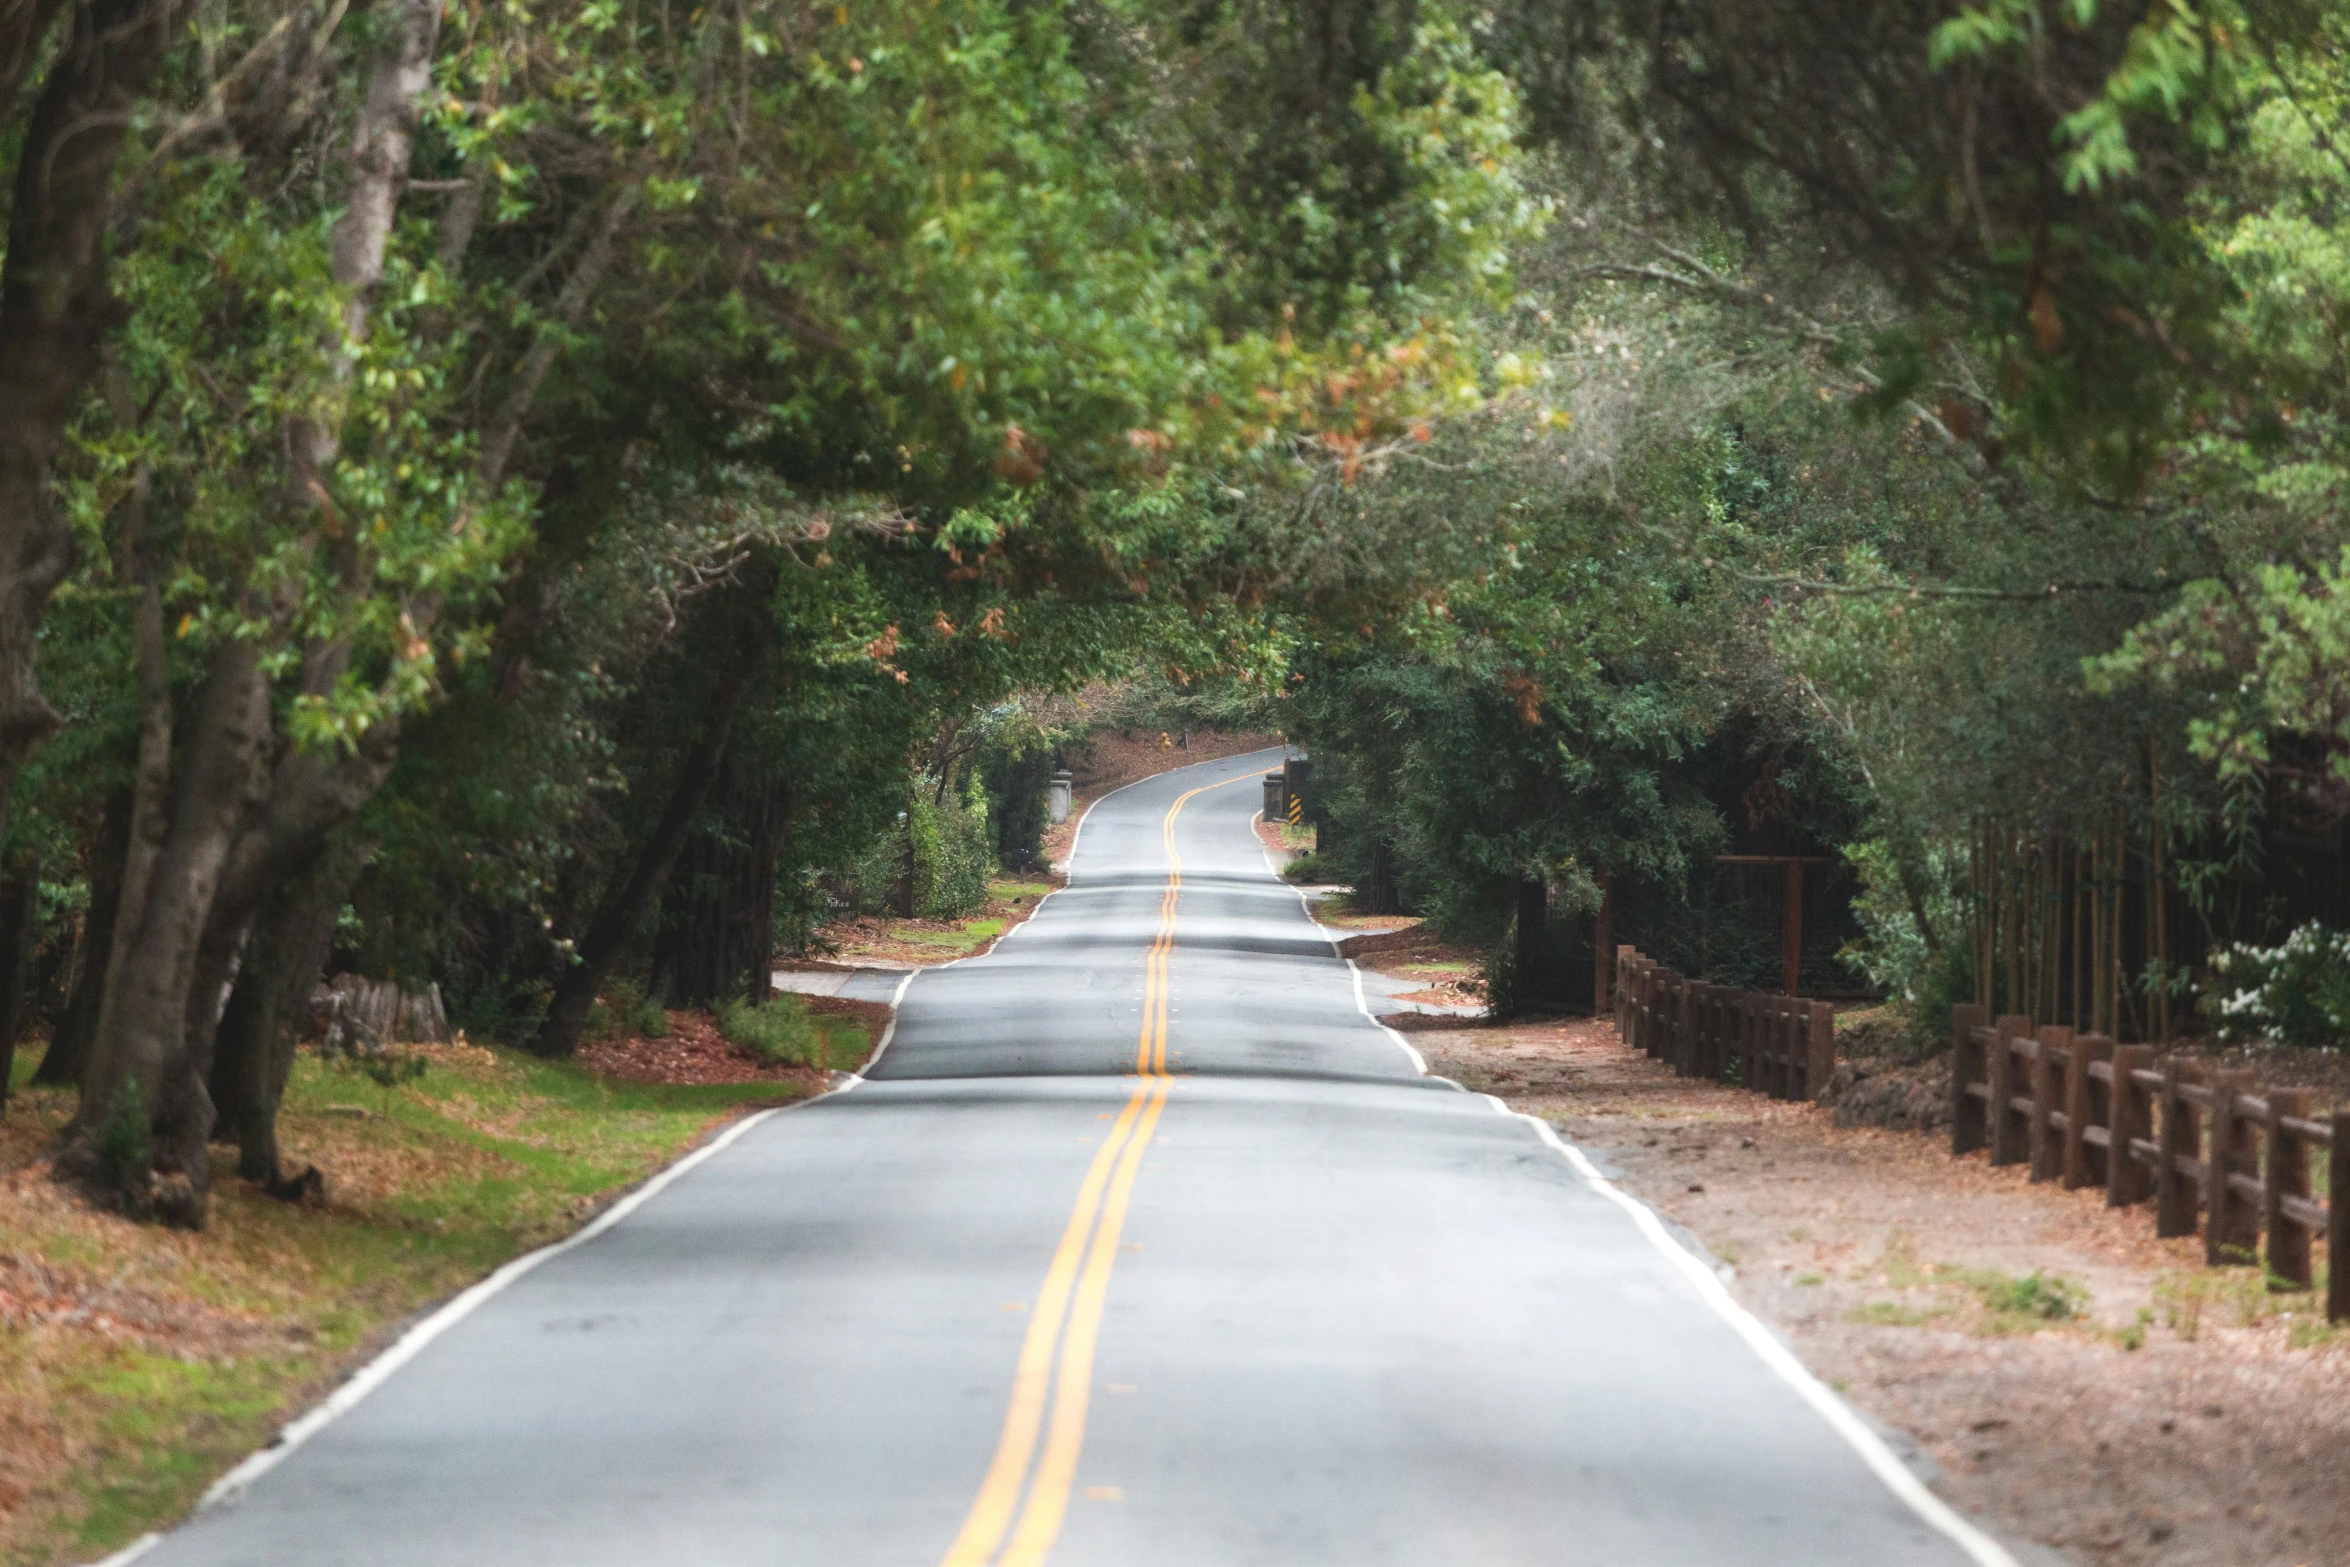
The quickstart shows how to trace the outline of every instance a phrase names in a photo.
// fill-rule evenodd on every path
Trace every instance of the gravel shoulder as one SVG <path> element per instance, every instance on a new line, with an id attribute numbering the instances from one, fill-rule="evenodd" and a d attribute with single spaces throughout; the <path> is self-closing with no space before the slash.
<path id="1" fill-rule="evenodd" d="M 1552 1121 L 1631 1191 L 1691 1231 L 1735 1271 L 1734 1292 L 1786 1336 L 1809 1365 L 1870 1415 L 1911 1435 L 1939 1468 L 1936 1487 L 1957 1506 L 2083 1563 L 2208 1567 L 2307 1567 L 2350 1560 L 2350 1334 L 2327 1331 L 2316 1297 L 2270 1294 L 2254 1269 L 2205 1269 L 2199 1241 L 2157 1241 L 2148 1210 L 2107 1211 L 2099 1193 L 2028 1184 L 2023 1171 L 1950 1158 L 1940 1140 L 1917 1132 L 1834 1126 L 1830 1112 L 1685 1079 L 1620 1045 L 1610 1026 L 1583 1020 L 1455 1029 L 1415 1018 L 1412 1036 L 1434 1070 Z"/>

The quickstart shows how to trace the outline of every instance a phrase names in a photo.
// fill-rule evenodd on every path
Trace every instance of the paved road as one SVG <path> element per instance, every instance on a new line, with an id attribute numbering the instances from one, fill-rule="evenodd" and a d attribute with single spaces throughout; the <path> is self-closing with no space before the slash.
<path id="1" fill-rule="evenodd" d="M 1082 828 L 1072 883 L 989 955 L 915 978 L 889 1045 L 856 1090 L 762 1119 L 615 1222 L 490 1295 L 330 1424 L 151 1552 L 150 1564 L 514 1564 L 864 1567 L 1177 1567 L 1576 1564 L 1953 1564 L 2007 1560 L 1946 1516 L 1939 1528 L 1891 1487 L 1909 1483 L 1769 1341 L 1720 1305 L 1711 1275 L 1528 1123 L 1423 1072 L 1405 1045 L 1359 1010 L 1354 976 L 1264 864 L 1249 825 L 1268 754 L 1182 769 L 1105 798 Z"/>

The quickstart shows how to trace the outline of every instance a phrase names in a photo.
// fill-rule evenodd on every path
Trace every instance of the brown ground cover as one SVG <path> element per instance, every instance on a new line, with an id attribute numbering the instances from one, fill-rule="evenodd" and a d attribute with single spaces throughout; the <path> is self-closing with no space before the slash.
<path id="1" fill-rule="evenodd" d="M 778 968 L 827 968 L 850 967 L 916 968 L 952 962 L 988 949 L 1005 932 L 1029 918 L 1046 895 L 1065 878 L 1056 872 L 1027 878 L 998 875 L 991 883 L 989 896 L 976 914 L 955 921 L 875 915 L 856 915 L 834 920 L 822 929 L 824 957 L 782 957 L 775 962 Z"/>
<path id="2" fill-rule="evenodd" d="M 668 1012 L 668 1034 L 658 1038 L 636 1036 L 595 1041 L 580 1048 L 580 1063 L 599 1077 L 642 1083 L 704 1084 L 770 1081 L 795 1083 L 804 1094 L 822 1091 L 829 1075 L 812 1067 L 764 1062 L 727 1041 L 710 1015 L 697 1012 Z"/>
<path id="3" fill-rule="evenodd" d="M 1459 1029 L 1424 1017 L 1410 1022 L 1432 1069 L 1550 1120 L 1639 1196 L 1691 1231 L 1735 1270 L 1734 1292 L 1787 1335 L 1804 1360 L 1872 1416 L 1913 1435 L 1941 1469 L 1936 1487 L 1962 1508 L 2086 1563 L 2186 1567 L 2314 1567 L 2350 1559 L 2350 1334 L 2327 1331 L 2315 1296 L 2271 1294 L 2255 1270 L 2205 1268 L 2199 1242 L 2156 1240 L 2148 1210 L 2105 1210 L 2099 1194 L 2029 1184 L 2021 1170 L 1950 1158 L 1943 1143 L 1921 1133 L 1835 1126 L 1830 1112 L 1684 1079 L 1621 1046 L 1610 1027 L 1582 1020 Z"/>

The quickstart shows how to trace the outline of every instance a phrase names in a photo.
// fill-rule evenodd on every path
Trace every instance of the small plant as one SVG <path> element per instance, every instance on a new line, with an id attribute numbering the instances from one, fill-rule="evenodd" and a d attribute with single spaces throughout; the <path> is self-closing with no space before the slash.
<path id="1" fill-rule="evenodd" d="M 1960 1272 L 1960 1280 L 1974 1290 L 1989 1314 L 1981 1329 L 1988 1333 L 2034 1330 L 2042 1324 L 2074 1321 L 2085 1313 L 2086 1301 L 2079 1288 L 2064 1279 L 2038 1271 L 2019 1277 L 1990 1270 Z"/>
<path id="2" fill-rule="evenodd" d="M 97 1137 L 95 1148 L 99 1177 L 106 1187 L 128 1194 L 147 1170 L 151 1156 L 150 1120 L 135 1078 L 125 1081 Z"/>
<path id="3" fill-rule="evenodd" d="M 382 1089 L 384 1114 L 389 1117 L 393 1093 L 400 1087 L 419 1080 L 426 1075 L 430 1064 L 428 1058 L 419 1053 L 388 1049 L 354 1057 L 358 1070 Z"/>
<path id="4" fill-rule="evenodd" d="M 720 1030 L 730 1043 L 767 1063 L 809 1066 L 824 1069 L 829 1066 L 826 1037 L 799 996 L 786 993 L 756 1004 L 738 1000 L 724 1005 L 719 1016 Z"/>
<path id="5" fill-rule="evenodd" d="M 2184 1340 L 2191 1342 L 2198 1340 L 2204 1305 L 2213 1293 L 2210 1280 L 2202 1275 L 2188 1275 L 2162 1279 L 2154 1286 L 2155 1299 L 2162 1305 L 2166 1324 Z"/>
<path id="6" fill-rule="evenodd" d="M 2139 1308 L 2132 1324 L 2117 1331 L 2114 1339 L 2124 1351 L 2141 1351 L 2146 1344 L 2148 1331 L 2155 1319 L 2155 1313 L 2149 1308 Z"/>
<path id="7" fill-rule="evenodd" d="M 1793 1280 L 1794 1286 L 1806 1288 L 1822 1286 L 1825 1282 L 1824 1274 L 1814 1271 L 1798 1274 Z"/>
<path id="8" fill-rule="evenodd" d="M 2212 981 L 2200 1005 L 2223 1038 L 2235 1041 L 2269 1038 L 2285 1044 L 2333 1048 L 2350 1032 L 2350 932 L 2334 931 L 2314 922 L 2297 927 L 2278 947 L 2262 948 L 2240 943 L 2216 953 L 2211 960 Z"/>
<path id="9" fill-rule="evenodd" d="M 664 1038 L 669 1032 L 666 1014 L 655 999 L 649 997 L 634 980 L 622 978 L 609 981 L 589 1012 L 582 1030 L 591 1038 L 633 1037 Z"/>
<path id="10" fill-rule="evenodd" d="M 2313 1316 L 2296 1314 L 2288 1327 L 2288 1345 L 2295 1349 L 2307 1349 L 2319 1347 L 2330 1342 L 2337 1332 L 2335 1325 L 2325 1320 L 2322 1315 Z"/>
<path id="11" fill-rule="evenodd" d="M 1950 1309 L 1945 1306 L 1912 1307 L 1895 1301 L 1869 1303 L 1848 1313 L 1846 1319 L 1859 1324 L 1904 1327 L 1919 1326 L 1948 1315 Z"/>

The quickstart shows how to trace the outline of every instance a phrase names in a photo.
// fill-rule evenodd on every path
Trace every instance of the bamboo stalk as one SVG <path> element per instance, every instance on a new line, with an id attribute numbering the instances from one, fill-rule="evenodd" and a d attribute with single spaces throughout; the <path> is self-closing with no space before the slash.
<path id="1" fill-rule="evenodd" d="M 2070 893 L 2072 936 L 2072 1023 L 2076 1032 L 2093 1031 L 2093 1024 L 2085 1022 L 2085 917 L 2086 913 L 2083 884 L 2086 862 L 2086 855 L 2076 846 L 2072 854 L 2072 881 Z"/>
<path id="2" fill-rule="evenodd" d="M 2008 840 L 2003 846 L 2007 873 L 2001 880 L 2000 890 L 2003 907 L 2002 932 L 2007 1001 L 2009 1007 L 2015 1007 L 2021 998 L 2020 947 L 2015 888 L 2018 852 L 2012 826 L 2008 831 Z"/>
<path id="3" fill-rule="evenodd" d="M 2106 825 L 2097 821 L 2089 830 L 2089 1026 L 2099 1035 L 2106 1031 Z"/>
<path id="4" fill-rule="evenodd" d="M 2147 909 L 2149 947 L 2158 984 L 2154 1000 L 2156 1039 L 2167 1044 L 2171 1034 L 2166 895 L 2163 887 L 2165 830 L 2161 814 L 2160 752 L 2158 742 L 2150 735 L 2148 742 L 2148 769 L 2150 810 Z"/>
<path id="5" fill-rule="evenodd" d="M 2122 1025 L 2121 1008 L 2124 993 L 2121 981 L 2122 957 L 2122 927 L 2127 883 L 2126 844 L 2124 819 L 2117 808 L 2114 835 L 2115 873 L 2113 879 L 2113 912 L 2111 922 L 2110 1014 L 2112 1025 L 2106 1032 L 2119 1037 Z"/>

